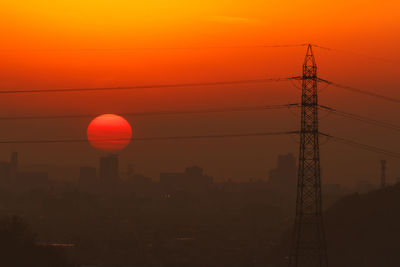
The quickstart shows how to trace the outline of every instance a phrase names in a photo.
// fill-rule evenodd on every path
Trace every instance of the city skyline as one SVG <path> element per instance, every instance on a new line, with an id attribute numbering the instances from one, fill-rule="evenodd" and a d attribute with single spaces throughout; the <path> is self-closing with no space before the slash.
<path id="1" fill-rule="evenodd" d="M 398 2 L 390 1 L 378 6 L 371 2 L 359 5 L 359 1 L 337 1 L 328 8 L 323 8 L 329 4 L 315 1 L 306 6 L 301 1 L 273 3 L 259 1 L 227 3 L 210 1 L 199 3 L 152 1 L 138 5 L 123 1 L 103 2 L 92 9 L 89 2 L 73 1 L 55 3 L 39 0 L 35 9 L 30 1 L 4 2 L 2 28 L 8 33 L 13 32 L 0 45 L 2 60 L 0 86 L 2 90 L 70 89 L 86 87 L 109 87 L 188 83 L 197 83 L 299 76 L 306 47 L 292 45 L 309 43 L 316 44 L 314 51 L 321 78 L 391 97 L 398 97 L 397 89 L 398 85 L 396 64 L 400 59 L 395 51 L 400 41 L 395 33 L 399 23 L 394 11 L 398 9 Z M 0 111 L 5 117 L 46 115 L 119 113 L 210 109 L 295 103 L 299 103 L 300 93 L 292 82 L 204 86 L 185 88 L 157 88 L 128 91 L 9 95 L 5 94 L 0 98 Z M 285 137 L 268 137 L 251 140 L 195 141 L 133 143 L 120 154 L 125 165 L 130 161 L 139 170 L 153 176 L 164 170 L 178 170 L 188 165 L 199 164 L 206 167 L 215 176 L 239 178 L 251 171 L 251 176 L 260 177 L 273 165 L 263 167 L 281 152 L 297 153 L 297 140 Z M 140 137 L 221 134 L 230 133 L 298 130 L 298 108 L 277 110 L 160 116 L 125 116 L 135 130 L 135 135 Z M 327 181 L 347 183 L 354 177 L 364 177 L 370 180 L 377 175 L 375 163 L 382 157 L 327 142 L 321 149 L 323 172 Z M 3 126 L 2 139 L 84 138 L 86 128 L 92 118 L 85 118 L 26 121 L 2 120 Z M 397 124 L 396 104 L 342 90 L 335 87 L 322 85 L 320 104 L 374 119 Z M 76 165 L 82 160 L 94 165 L 98 153 L 86 145 L 38 145 L 4 145 L 0 157 L 5 158 L 13 151 L 21 151 L 28 162 Z M 321 111 L 321 130 L 330 134 L 397 151 L 396 133 L 333 116 L 329 111 Z M 388 157 L 388 176 L 397 176 L 400 170 Z M 305 6 L 310 7 L 307 19 L 299 19 Z M 161 35 L 166 28 L 174 34 Z M 191 26 L 197 29 L 196 34 L 189 30 Z M 151 11 L 152 17 L 143 16 Z"/>
<path id="2" fill-rule="evenodd" d="M 395 253 L 398 249 L 400 169 L 399 117 L 400 94 L 399 90 L 400 2 L 392 0 L 383 2 L 354 0 L 320 1 L 264 1 L 260 0 L 214 1 L 151 0 L 143 2 L 123 0 L 52 1 L 48 0 L 3 1 L 0 5 L 0 63 L 0 250 L 5 254 L 0 263 L 9 267 L 53 266 L 66 267 L 175 266 L 316 267 L 339 266 L 399 266 Z"/>

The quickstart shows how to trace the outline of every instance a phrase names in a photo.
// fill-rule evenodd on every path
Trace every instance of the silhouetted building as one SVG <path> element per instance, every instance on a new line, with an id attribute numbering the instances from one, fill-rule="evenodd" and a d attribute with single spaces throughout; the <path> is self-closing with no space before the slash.
<path id="1" fill-rule="evenodd" d="M 13 152 L 11 155 L 10 168 L 10 177 L 11 179 L 15 179 L 17 177 L 18 167 L 18 154 L 17 152 Z"/>
<path id="2" fill-rule="evenodd" d="M 373 190 L 375 190 L 375 186 L 372 185 L 369 181 L 365 180 L 360 180 L 359 182 L 358 180 L 356 187 L 356 191 L 360 193 L 365 193 L 369 192 Z"/>
<path id="3" fill-rule="evenodd" d="M 87 166 L 82 166 L 81 168 L 80 166 L 79 181 L 80 185 L 86 187 L 86 186 L 90 186 L 95 184 L 97 180 L 97 172 L 96 168 Z"/>
<path id="4" fill-rule="evenodd" d="M 293 192 L 296 190 L 297 178 L 297 172 L 296 159 L 293 154 L 290 153 L 285 155 L 279 155 L 278 158 L 277 167 L 269 172 L 269 179 L 268 181 L 270 186 L 280 192 L 284 193 Z"/>
<path id="5" fill-rule="evenodd" d="M 170 193 L 178 191 L 189 191 L 187 192 L 199 191 L 207 189 L 213 184 L 213 178 L 203 173 L 203 169 L 197 166 L 194 166 L 186 168 L 185 172 L 181 173 L 160 173 L 160 183 L 164 190 Z"/>
<path id="6" fill-rule="evenodd" d="M 100 178 L 102 181 L 111 182 L 115 182 L 119 180 L 119 169 L 118 156 L 114 154 L 109 154 L 111 155 L 105 156 L 100 158 L 100 163 L 99 174 Z"/>
<path id="7" fill-rule="evenodd" d="M 21 186 L 21 190 L 23 188 L 29 189 L 38 188 L 44 188 L 48 187 L 49 183 L 48 173 L 46 172 L 18 172 L 17 175 L 17 181 L 19 186 Z"/>
<path id="8" fill-rule="evenodd" d="M 9 181 L 10 175 L 10 164 L 7 162 L 0 162 L 0 181 L 2 182 Z"/>
<path id="9" fill-rule="evenodd" d="M 339 184 L 324 184 L 322 188 L 324 194 L 332 195 L 333 194 L 335 195 L 342 194 L 342 186 Z"/>
<path id="10" fill-rule="evenodd" d="M 11 155 L 11 159 L 10 162 L 0 162 L 0 181 L 4 182 L 8 182 L 13 181 L 15 180 L 17 176 L 18 166 L 18 154 L 17 152 L 13 152 Z"/>
<path id="11" fill-rule="evenodd" d="M 157 190 L 157 196 L 159 196 L 159 190 L 158 192 L 159 187 L 154 183 L 153 182 L 151 178 L 141 174 L 131 174 L 126 182 L 126 188 L 130 188 L 131 192 L 133 192 L 136 197 L 142 198 L 146 198 L 152 196 Z"/>
<path id="12" fill-rule="evenodd" d="M 148 185 L 152 183 L 152 179 L 149 177 L 139 174 L 133 174 L 132 179 L 133 184 L 138 185 L 136 186 Z"/>

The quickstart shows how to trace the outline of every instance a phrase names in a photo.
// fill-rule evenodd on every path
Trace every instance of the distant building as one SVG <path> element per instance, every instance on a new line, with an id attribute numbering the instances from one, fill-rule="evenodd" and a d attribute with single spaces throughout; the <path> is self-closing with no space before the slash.
<path id="1" fill-rule="evenodd" d="M 111 155 L 105 156 L 100 158 L 100 165 L 99 172 L 100 180 L 104 182 L 115 182 L 119 180 L 119 167 L 118 156 L 114 154 L 109 154 Z"/>
<path id="2" fill-rule="evenodd" d="M 24 188 L 30 189 L 33 188 L 44 188 L 48 186 L 49 184 L 48 172 L 18 172 L 17 175 L 17 183 Z"/>
<path id="3" fill-rule="evenodd" d="M 139 174 L 133 174 L 132 177 L 132 183 L 139 186 L 146 185 L 148 185 L 152 183 L 152 179 L 149 177 Z"/>
<path id="4" fill-rule="evenodd" d="M 193 166 L 185 169 L 185 172 L 179 173 L 160 173 L 160 184 L 163 189 L 167 192 L 171 192 L 184 191 L 191 192 L 208 189 L 213 183 L 213 178 L 203 173 L 203 169 L 197 166 Z"/>
<path id="5" fill-rule="evenodd" d="M 13 152 L 11 155 L 10 168 L 10 177 L 11 179 L 15 179 L 17 177 L 18 167 L 18 154 L 17 152 Z"/>
<path id="6" fill-rule="evenodd" d="M 2 183 L 7 182 L 10 180 L 10 164 L 7 162 L 0 162 L 0 180 Z"/>
<path id="7" fill-rule="evenodd" d="M 339 184 L 324 184 L 322 188 L 324 194 L 337 195 L 342 194 L 342 186 Z"/>
<path id="8" fill-rule="evenodd" d="M 87 166 L 82 166 L 81 168 L 80 166 L 79 179 L 79 183 L 82 185 L 91 185 L 95 183 L 97 179 L 97 172 L 96 168 Z"/>
<path id="9" fill-rule="evenodd" d="M 19 189 L 25 190 L 24 189 L 40 188 L 48 186 L 49 183 L 48 174 L 47 172 L 20 171 L 18 167 L 18 152 L 12 152 L 10 162 L 0 162 L 0 180 L 2 184 L 6 183 L 18 185 Z"/>
<path id="10" fill-rule="evenodd" d="M 153 196 L 155 190 L 159 189 L 153 182 L 151 178 L 141 174 L 132 174 L 126 181 L 125 185 L 130 188 L 131 192 L 134 192 L 134 195 L 139 198 L 147 198 Z"/>
<path id="11" fill-rule="evenodd" d="M 283 193 L 292 192 L 296 190 L 297 178 L 297 170 L 296 159 L 293 154 L 290 153 L 285 155 L 278 155 L 277 167 L 269 172 L 269 178 L 268 182 L 271 187 Z"/>
<path id="12" fill-rule="evenodd" d="M 368 181 L 366 180 L 359 180 L 356 185 L 356 191 L 360 193 L 366 193 L 372 191 L 376 189 L 377 188 Z"/>
<path id="13" fill-rule="evenodd" d="M 17 152 L 13 152 L 11 155 L 11 157 L 10 162 L 0 162 L 0 181 L 4 183 L 5 182 L 10 182 L 16 179 L 17 175 L 18 167 L 18 154 Z"/>

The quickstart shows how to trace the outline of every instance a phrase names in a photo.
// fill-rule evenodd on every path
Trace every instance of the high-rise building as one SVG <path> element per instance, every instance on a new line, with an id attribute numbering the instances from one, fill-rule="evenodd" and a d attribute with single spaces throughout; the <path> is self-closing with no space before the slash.
<path id="1" fill-rule="evenodd" d="M 283 155 L 278 155 L 277 167 L 269 172 L 269 179 L 268 181 L 270 186 L 275 189 L 282 193 L 286 193 L 290 192 L 293 193 L 296 187 L 297 179 L 297 172 L 296 159 L 293 154 L 289 154 Z"/>
<path id="2" fill-rule="evenodd" d="M 87 166 L 84 166 L 80 167 L 80 172 L 79 177 L 80 183 L 91 183 L 95 181 L 97 173 L 96 168 Z"/>
<path id="3" fill-rule="evenodd" d="M 17 152 L 13 152 L 11 155 L 11 157 L 10 162 L 0 162 L 0 180 L 3 181 L 12 181 L 16 179 L 18 170 L 18 154 Z"/>
<path id="4" fill-rule="evenodd" d="M 18 162 L 18 153 L 13 151 L 9 162 L 0 162 L 0 183 L 14 185 L 20 190 L 30 190 L 36 188 L 46 188 L 49 183 L 48 173 L 44 171 L 24 171 L 19 169 Z"/>
<path id="5" fill-rule="evenodd" d="M 111 182 L 115 182 L 119 180 L 119 169 L 118 156 L 114 154 L 110 154 L 108 155 L 100 158 L 100 165 L 99 172 L 100 180 L 102 181 Z"/>
<path id="6" fill-rule="evenodd" d="M 208 189 L 213 183 L 213 178 L 205 174 L 204 173 L 202 168 L 197 166 L 186 167 L 185 172 L 177 173 L 160 173 L 160 183 L 164 190 L 171 192 L 181 191 L 192 192 L 204 190 Z"/>
<path id="7" fill-rule="evenodd" d="M 14 152 L 11 154 L 10 167 L 10 177 L 11 179 L 15 179 L 17 177 L 18 167 L 18 152 Z"/>

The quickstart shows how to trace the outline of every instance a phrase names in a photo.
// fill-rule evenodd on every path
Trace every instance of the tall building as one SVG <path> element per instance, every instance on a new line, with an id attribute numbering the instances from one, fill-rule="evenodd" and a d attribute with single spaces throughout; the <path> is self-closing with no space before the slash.
<path id="1" fill-rule="evenodd" d="M 358 180 L 356 184 L 356 191 L 359 193 L 366 193 L 371 191 L 376 190 L 376 187 L 373 185 L 367 180 Z"/>
<path id="2" fill-rule="evenodd" d="M 40 188 L 47 188 L 49 185 L 49 177 L 47 172 L 43 171 L 22 171 L 24 172 L 19 171 L 17 174 L 17 180 L 16 180 L 18 187 L 23 190 L 28 190 Z"/>
<path id="3" fill-rule="evenodd" d="M 160 183 L 163 189 L 167 192 L 176 192 L 180 191 L 193 192 L 209 189 L 213 182 L 213 178 L 209 176 L 204 174 L 202 168 L 197 166 L 186 167 L 185 172 L 177 173 L 160 173 Z"/>
<path id="4" fill-rule="evenodd" d="M 110 154 L 108 155 L 100 158 L 100 164 L 99 173 L 100 179 L 101 181 L 110 182 L 117 182 L 119 179 L 119 167 L 118 156 L 114 154 Z"/>
<path id="5" fill-rule="evenodd" d="M 86 184 L 87 183 L 94 183 L 96 180 L 97 172 L 96 168 L 87 166 L 83 166 L 81 167 L 80 168 L 79 179 L 80 183 Z"/>
<path id="6" fill-rule="evenodd" d="M 14 185 L 20 190 L 30 190 L 34 188 L 46 188 L 49 182 L 48 173 L 44 171 L 24 171 L 20 170 L 18 163 L 18 153 L 13 151 L 9 162 L 0 162 L 0 183 Z"/>
<path id="7" fill-rule="evenodd" d="M 13 152 L 11 155 L 11 157 L 10 162 L 0 162 L 0 181 L 4 181 L 2 182 L 9 181 L 13 181 L 16 179 L 18 170 L 18 154 L 17 152 Z"/>
<path id="8" fill-rule="evenodd" d="M 10 167 L 10 178 L 12 179 L 16 179 L 18 170 L 18 152 L 14 152 L 11 154 Z"/>
<path id="9" fill-rule="evenodd" d="M 285 193 L 290 192 L 294 192 L 296 188 L 297 178 L 297 172 L 296 159 L 293 154 L 290 153 L 285 155 L 278 155 L 277 167 L 269 172 L 269 179 L 268 181 L 270 186 L 280 192 Z"/>

